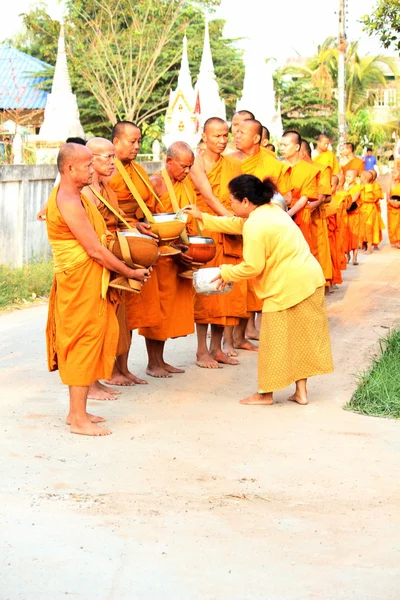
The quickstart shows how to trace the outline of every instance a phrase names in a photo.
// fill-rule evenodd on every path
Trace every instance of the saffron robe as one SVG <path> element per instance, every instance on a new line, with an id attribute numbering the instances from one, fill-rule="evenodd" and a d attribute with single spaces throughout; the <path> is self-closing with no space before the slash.
<path id="1" fill-rule="evenodd" d="M 394 245 L 400 243 L 400 200 L 399 202 L 391 200 L 390 198 L 394 196 L 400 196 L 400 182 L 391 190 L 390 197 L 388 203 L 387 209 L 388 221 L 388 230 L 390 243 Z"/>
<path id="2" fill-rule="evenodd" d="M 247 284 L 243 281 L 235 285 L 229 293 L 222 295 L 213 295 L 207 296 L 199 294 L 195 294 L 195 322 L 199 324 L 212 324 L 224 326 L 230 326 L 238 324 L 238 319 L 247 317 L 247 306 L 246 302 L 247 292 Z M 228 186 L 230 180 L 241 174 L 241 163 L 237 159 L 222 155 L 207 174 L 213 193 L 227 209 L 231 210 Z M 203 235 L 212 237 L 216 244 L 216 255 L 214 259 L 205 265 L 205 267 L 216 267 L 222 264 L 238 264 L 242 257 L 242 241 L 240 237 L 227 235 L 204 230 Z M 199 192 L 197 192 L 197 206 L 203 212 L 215 215 Z"/>
<path id="3" fill-rule="evenodd" d="M 335 213 L 338 229 L 338 243 L 337 247 L 339 254 L 339 262 L 341 271 L 346 270 L 347 268 L 347 260 L 346 256 L 347 246 L 348 224 L 348 216 L 347 209 L 352 205 L 352 198 L 348 191 L 340 190 L 333 195 L 331 203 L 327 207 L 327 215 Z"/>
<path id="4" fill-rule="evenodd" d="M 380 243 L 382 236 L 381 232 L 384 225 L 377 204 L 379 201 L 376 196 L 376 192 L 372 183 L 364 185 L 361 195 L 360 218 L 360 246 L 364 243 L 370 244 L 376 246 Z"/>
<path id="5" fill-rule="evenodd" d="M 157 277 L 157 273 L 153 270 L 150 278 L 142 288 L 141 294 L 131 293 L 127 293 L 126 298 L 126 306 L 128 325 L 129 329 L 132 330 L 142 327 L 149 327 L 157 325 L 161 322 L 161 314 L 158 285 Z M 119 206 L 124 212 L 127 222 L 133 225 L 140 219 L 143 218 L 143 214 L 137 202 L 131 193 L 118 170 L 109 181 L 110 186 L 117 196 Z M 141 165 L 134 163 L 130 163 L 124 166 L 141 197 L 153 214 L 155 211 L 155 195 L 150 191 L 152 188 L 150 181 L 146 172 Z M 143 178 L 147 182 L 148 186 L 143 182 Z"/>
<path id="6" fill-rule="evenodd" d="M 343 212 L 343 196 L 336 193 L 332 198 L 330 203 L 326 205 L 326 215 L 328 230 L 329 244 L 332 263 L 332 284 L 339 284 L 343 282 L 341 271 L 346 264 L 343 249 L 343 245 L 341 237 L 341 220 Z"/>
<path id="7" fill-rule="evenodd" d="M 349 170 L 353 170 L 357 171 L 358 176 L 362 176 L 361 175 L 364 170 L 364 161 L 358 157 L 354 157 L 344 165 L 342 163 L 341 168 L 341 169 L 344 174 Z"/>
<path id="8" fill-rule="evenodd" d="M 149 339 L 164 341 L 170 338 L 175 338 L 189 335 L 194 333 L 194 293 L 192 280 L 179 277 L 180 266 L 173 257 L 165 256 L 160 256 L 154 267 L 158 278 L 161 318 L 160 324 L 150 327 L 139 327 L 139 334 Z M 196 203 L 196 194 L 189 179 L 187 178 L 182 182 L 176 182 L 173 186 L 179 208 Z M 168 192 L 166 192 L 160 198 L 167 212 L 175 212 Z M 161 206 L 157 205 L 157 212 L 162 212 Z M 189 234 L 194 234 L 193 230 L 189 226 Z"/>
<path id="9" fill-rule="evenodd" d="M 49 300 L 49 308 L 46 332 L 48 366 L 50 371 L 59 370 L 61 379 L 65 385 L 87 387 L 97 380 L 111 377 L 116 353 L 118 337 L 118 324 L 114 308 L 104 288 L 108 281 L 108 271 L 90 257 L 76 239 L 61 215 L 57 205 L 58 186 L 53 189 L 49 198 L 46 213 L 46 223 L 49 241 L 52 248 L 55 265 L 55 274 Z M 95 206 L 82 194 L 81 201 L 91 225 L 99 239 L 105 244 L 106 240 L 106 228 L 104 220 Z"/>
<path id="10" fill-rule="evenodd" d="M 332 281 L 332 263 L 326 214 L 326 204 L 324 202 L 311 211 L 311 221 L 310 225 L 311 233 L 311 251 L 320 264 L 327 282 Z M 327 196 L 331 196 L 331 178 L 332 172 L 330 167 L 317 163 L 313 165 L 318 169 L 318 176 L 317 181 L 318 189 L 318 193 Z"/>
<path id="11" fill-rule="evenodd" d="M 293 206 L 300 197 L 305 196 L 311 201 L 318 200 L 318 170 L 315 166 L 301 159 L 297 164 L 291 167 L 287 182 L 288 190 L 291 191 L 292 198 L 290 208 L 294 207 Z M 311 213 L 309 205 L 307 203 L 305 207 L 298 211 L 294 217 L 294 222 L 298 225 L 310 247 L 312 243 L 311 238 Z"/>
<path id="12" fill-rule="evenodd" d="M 332 171 L 332 174 L 338 174 L 340 171 L 340 166 L 338 161 L 334 153 L 330 149 L 320 153 L 314 157 L 313 162 L 326 166 L 330 167 Z"/>
<path id="13" fill-rule="evenodd" d="M 348 214 L 348 225 L 346 239 L 346 243 L 345 252 L 348 253 L 359 248 L 360 228 L 360 209 L 362 200 L 361 195 L 357 201 L 358 206 L 357 209 L 349 213 Z M 348 191 L 348 192 L 353 198 L 357 193 L 362 191 L 362 186 L 358 184 L 354 184 Z"/>

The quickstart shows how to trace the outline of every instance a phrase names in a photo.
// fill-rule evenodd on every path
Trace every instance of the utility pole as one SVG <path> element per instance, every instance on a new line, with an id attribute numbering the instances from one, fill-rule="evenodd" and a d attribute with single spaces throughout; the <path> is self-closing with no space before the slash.
<path id="1" fill-rule="evenodd" d="M 338 130 L 339 152 L 340 152 L 346 140 L 346 56 L 347 45 L 346 28 L 346 8 L 347 0 L 339 0 L 339 24 L 338 47 Z"/>

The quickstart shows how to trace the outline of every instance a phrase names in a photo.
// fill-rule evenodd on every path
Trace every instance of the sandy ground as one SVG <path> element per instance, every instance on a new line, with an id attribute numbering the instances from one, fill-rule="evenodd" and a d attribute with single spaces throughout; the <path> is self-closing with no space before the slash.
<path id="1" fill-rule="evenodd" d="M 1 445 L 1 480 L 0 517 L 2 542 L 0 600 L 72 599 L 93 600 L 394 600 L 400 599 L 400 439 L 398 422 L 360 416 L 341 409 L 355 387 L 355 376 L 377 350 L 379 337 L 400 320 L 400 252 L 386 246 L 345 273 L 345 284 L 328 299 L 336 373 L 310 381 L 311 404 L 305 408 L 286 401 L 288 390 L 278 393 L 273 407 L 243 407 L 237 401 L 255 390 L 256 355 L 241 353 L 241 365 L 210 372 L 194 366 L 195 337 L 168 342 L 167 358 L 187 371 L 167 381 L 151 380 L 148 385 L 124 390 L 118 402 L 90 402 L 92 410 L 106 417 L 114 435 L 98 439 L 70 435 L 64 423 L 68 396 L 57 375 L 46 373 L 44 335 L 46 305 L 1 315 L 0 319 Z M 134 336 L 132 369 L 139 375 L 145 374 L 144 340 Z"/>

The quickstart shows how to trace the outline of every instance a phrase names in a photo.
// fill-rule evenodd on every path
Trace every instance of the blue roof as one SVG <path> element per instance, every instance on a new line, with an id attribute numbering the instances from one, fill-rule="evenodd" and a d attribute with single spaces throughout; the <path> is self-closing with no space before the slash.
<path id="1" fill-rule="evenodd" d="M 38 76 L 41 71 L 46 71 L 51 65 L 9 46 L 0 46 L 0 109 L 41 109 L 45 108 L 48 92 L 35 87 L 47 78 Z"/>

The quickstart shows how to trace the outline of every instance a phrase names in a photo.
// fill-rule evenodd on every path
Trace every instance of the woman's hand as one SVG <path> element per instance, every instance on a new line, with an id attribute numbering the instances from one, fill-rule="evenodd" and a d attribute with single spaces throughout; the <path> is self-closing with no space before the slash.
<path id="1" fill-rule="evenodd" d="M 183 211 L 186 213 L 190 215 L 194 218 L 201 221 L 203 220 L 202 212 L 198 209 L 196 205 L 189 205 L 185 207 L 184 206 Z"/>
<path id="2" fill-rule="evenodd" d="M 224 291 L 226 287 L 227 284 L 223 279 L 220 272 L 215 278 L 210 281 L 210 283 L 218 282 L 217 283 L 216 289 L 219 290 Z"/>
<path id="3" fill-rule="evenodd" d="M 129 279 L 133 279 L 142 282 L 143 284 L 147 282 L 151 275 L 151 271 L 152 269 L 151 267 L 148 269 L 130 269 L 130 272 L 128 276 Z"/>

